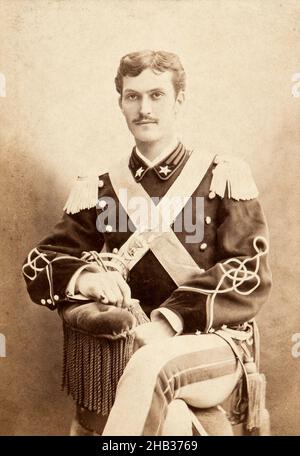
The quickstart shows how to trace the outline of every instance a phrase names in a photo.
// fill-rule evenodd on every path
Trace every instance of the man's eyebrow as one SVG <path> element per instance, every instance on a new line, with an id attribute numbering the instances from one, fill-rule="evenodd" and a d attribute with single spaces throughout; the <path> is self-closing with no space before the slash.
<path id="1" fill-rule="evenodd" d="M 156 88 L 155 88 L 148 91 L 148 93 L 155 92 L 162 92 L 166 91 L 162 88 L 158 88 L 160 87 Z"/>
<path id="2" fill-rule="evenodd" d="M 146 93 L 159 92 L 164 92 L 166 91 L 162 88 L 153 88 L 146 92 Z M 142 92 L 139 92 L 133 89 L 125 89 L 124 94 L 126 93 L 130 93 L 139 94 Z"/>
<path id="3" fill-rule="evenodd" d="M 127 92 L 134 93 L 140 93 L 133 89 L 127 89 L 123 92 L 125 93 L 129 93 Z"/>

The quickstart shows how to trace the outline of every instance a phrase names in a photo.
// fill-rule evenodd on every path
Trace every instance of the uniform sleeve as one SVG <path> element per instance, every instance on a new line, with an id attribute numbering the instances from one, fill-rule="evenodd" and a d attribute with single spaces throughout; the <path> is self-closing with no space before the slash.
<path id="1" fill-rule="evenodd" d="M 268 297 L 271 286 L 271 274 L 268 263 L 268 252 L 269 239 L 266 221 L 260 204 L 257 198 L 243 201 L 237 201 L 226 196 L 221 201 L 218 215 L 217 242 L 216 250 L 217 254 L 217 260 L 215 265 L 177 288 L 161 306 L 176 312 L 184 320 L 184 332 L 194 332 L 198 330 L 207 332 L 213 329 L 217 329 L 223 325 L 234 326 L 246 322 L 255 316 Z"/>
<path id="2" fill-rule="evenodd" d="M 103 235 L 96 230 L 96 210 L 93 206 L 92 208 L 82 210 L 77 213 L 73 214 L 64 213 L 62 219 L 54 228 L 52 233 L 41 241 L 29 254 L 23 265 L 22 271 L 27 287 L 28 292 L 31 298 L 35 303 L 47 306 L 53 310 L 66 299 L 66 288 L 71 278 L 76 271 L 88 263 L 80 259 L 83 251 L 95 250 L 100 251 L 104 245 Z"/>

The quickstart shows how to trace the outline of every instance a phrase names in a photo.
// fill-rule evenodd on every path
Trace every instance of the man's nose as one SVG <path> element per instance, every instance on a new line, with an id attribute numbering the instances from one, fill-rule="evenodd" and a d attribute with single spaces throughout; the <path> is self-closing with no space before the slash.
<path id="1" fill-rule="evenodd" d="M 152 110 L 151 103 L 151 102 L 148 96 L 146 95 L 141 98 L 140 109 L 140 114 L 145 115 L 143 116 L 150 115 Z"/>

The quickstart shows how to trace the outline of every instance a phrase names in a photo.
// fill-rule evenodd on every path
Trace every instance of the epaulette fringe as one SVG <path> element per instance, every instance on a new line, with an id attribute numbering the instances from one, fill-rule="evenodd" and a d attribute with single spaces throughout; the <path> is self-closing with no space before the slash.
<path id="1" fill-rule="evenodd" d="M 216 166 L 214 170 L 210 188 L 210 191 L 215 193 L 223 198 L 227 189 L 227 196 L 236 200 L 250 200 L 256 198 L 258 195 L 258 190 L 252 176 L 251 170 L 248 164 L 240 158 L 218 155 L 215 159 Z"/>
<path id="2" fill-rule="evenodd" d="M 98 197 L 98 176 L 94 175 L 95 176 L 78 177 L 70 192 L 69 196 L 66 203 L 64 207 L 64 211 L 68 214 L 74 214 L 79 212 L 85 209 L 89 209 L 97 205 Z"/>

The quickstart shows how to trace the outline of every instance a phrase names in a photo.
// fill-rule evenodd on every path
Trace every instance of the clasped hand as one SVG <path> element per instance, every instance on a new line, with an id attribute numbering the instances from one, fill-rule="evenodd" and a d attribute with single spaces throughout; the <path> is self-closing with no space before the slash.
<path id="1" fill-rule="evenodd" d="M 127 308 L 130 304 L 131 298 L 131 291 L 128 285 L 120 273 L 116 271 L 92 272 L 83 271 L 77 280 L 76 287 L 76 291 L 89 298 L 95 298 L 95 300 L 100 301 L 105 304 L 110 304 L 119 307 Z"/>
<path id="2" fill-rule="evenodd" d="M 93 298 L 107 304 L 125 308 L 130 306 L 132 298 L 130 288 L 119 272 L 109 271 L 96 273 L 83 271 L 78 278 L 76 285 L 76 290 L 86 297 Z M 171 326 L 165 318 L 162 316 L 156 321 L 140 325 L 135 328 L 135 338 L 134 349 L 136 350 L 142 346 L 151 343 L 158 341 L 175 336 L 175 332 Z"/>

